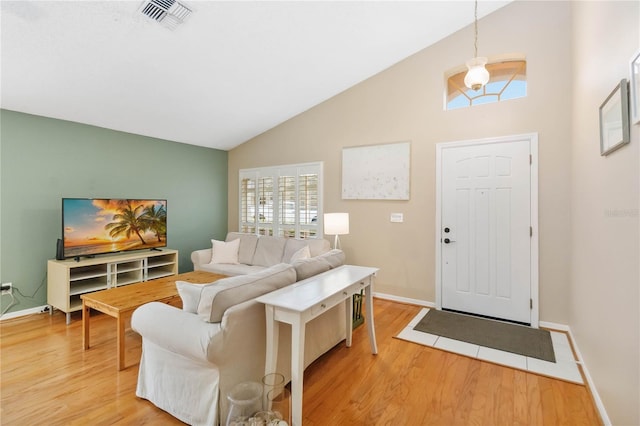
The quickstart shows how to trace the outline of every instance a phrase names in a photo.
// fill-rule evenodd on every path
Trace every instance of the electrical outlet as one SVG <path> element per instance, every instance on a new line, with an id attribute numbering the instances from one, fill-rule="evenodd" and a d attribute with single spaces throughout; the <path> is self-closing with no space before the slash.
<path id="1" fill-rule="evenodd" d="M 1 286 L 1 295 L 13 294 L 12 293 L 12 283 L 2 283 Z"/>

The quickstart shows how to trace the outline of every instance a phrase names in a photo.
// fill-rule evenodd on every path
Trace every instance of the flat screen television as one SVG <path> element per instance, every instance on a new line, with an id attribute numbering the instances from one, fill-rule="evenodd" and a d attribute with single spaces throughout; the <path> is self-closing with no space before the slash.
<path id="1" fill-rule="evenodd" d="M 62 228 L 63 254 L 64 258 L 71 258 L 90 257 L 101 254 L 112 253 L 132 250 L 157 249 L 167 246 L 167 200 L 157 199 L 134 199 L 62 198 Z"/>

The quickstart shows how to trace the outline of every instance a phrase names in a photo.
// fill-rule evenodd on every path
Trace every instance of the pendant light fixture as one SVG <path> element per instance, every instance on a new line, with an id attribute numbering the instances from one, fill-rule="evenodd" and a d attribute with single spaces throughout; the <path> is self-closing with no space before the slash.
<path id="1" fill-rule="evenodd" d="M 477 45 L 478 41 L 478 20 L 477 16 L 478 2 L 479 1 L 475 0 L 474 43 L 474 57 L 465 63 L 468 68 L 468 71 L 464 79 L 464 82 L 467 87 L 473 90 L 479 90 L 489 82 L 490 76 L 488 71 L 485 67 L 487 61 L 487 57 L 478 57 L 477 51 L 478 51 Z"/>

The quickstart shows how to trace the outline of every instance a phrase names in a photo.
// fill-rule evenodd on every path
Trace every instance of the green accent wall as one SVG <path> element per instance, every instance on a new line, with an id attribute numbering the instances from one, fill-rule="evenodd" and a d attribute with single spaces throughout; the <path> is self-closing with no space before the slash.
<path id="1" fill-rule="evenodd" d="M 208 247 L 212 238 L 223 239 L 227 231 L 227 152 L 110 130 L 102 128 L 4 110 L 0 110 L 0 278 L 2 282 L 12 282 L 17 303 L 7 312 L 14 312 L 47 304 L 47 260 L 55 258 L 56 242 L 61 236 L 61 198 L 66 197 L 109 198 L 152 198 L 167 199 L 168 247 L 180 251 L 179 272 L 191 271 L 193 267 L 190 258 L 191 251 Z M 12 299 L 6 295 L 0 298 L 0 312 L 4 311 Z"/>

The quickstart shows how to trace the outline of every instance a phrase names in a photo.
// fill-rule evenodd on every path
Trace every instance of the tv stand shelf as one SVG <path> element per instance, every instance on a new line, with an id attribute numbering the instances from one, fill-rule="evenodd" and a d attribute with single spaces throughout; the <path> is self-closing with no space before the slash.
<path id="1" fill-rule="evenodd" d="M 74 260 L 48 260 L 47 302 L 52 308 L 56 308 L 66 313 L 67 317 L 67 324 L 69 324 L 71 312 L 80 311 L 82 307 L 81 295 L 87 293 L 150 280 L 178 274 L 178 250 L 163 249 L 159 251 L 141 251 Z"/>

